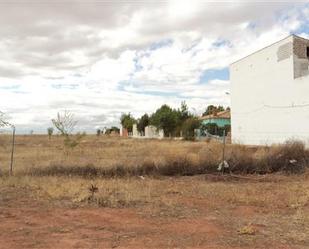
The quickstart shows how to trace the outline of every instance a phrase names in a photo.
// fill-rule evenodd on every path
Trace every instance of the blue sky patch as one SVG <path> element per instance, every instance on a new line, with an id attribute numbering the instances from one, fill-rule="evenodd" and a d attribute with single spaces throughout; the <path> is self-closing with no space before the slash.
<path id="1" fill-rule="evenodd" d="M 219 80 L 229 80 L 229 70 L 226 66 L 226 68 L 220 69 L 215 69 L 205 70 L 202 74 L 200 78 L 200 83 L 207 83 L 212 80 L 218 79 Z"/>
<path id="2" fill-rule="evenodd" d="M 0 89 L 5 90 L 14 90 L 20 88 L 20 85 L 12 85 L 10 86 L 0 86 Z"/>
<path id="3" fill-rule="evenodd" d="M 158 42 L 156 42 L 151 44 L 149 49 L 151 50 L 155 50 L 159 49 L 163 47 L 170 46 L 173 44 L 173 40 L 171 39 L 164 39 L 166 40 L 162 40 Z"/>
<path id="4" fill-rule="evenodd" d="M 57 89 L 68 89 L 72 90 L 77 89 L 79 85 L 77 84 L 52 84 L 52 86 L 51 84 L 52 88 Z"/>
<path id="5" fill-rule="evenodd" d="M 303 24 L 300 28 L 295 31 L 295 34 L 299 34 L 299 35 L 303 33 L 309 34 L 309 20 L 307 23 Z"/>
<path id="6" fill-rule="evenodd" d="M 231 47 L 231 45 L 230 41 L 223 39 L 219 39 L 215 41 L 212 45 L 215 47 L 225 47 L 223 46 Z"/>

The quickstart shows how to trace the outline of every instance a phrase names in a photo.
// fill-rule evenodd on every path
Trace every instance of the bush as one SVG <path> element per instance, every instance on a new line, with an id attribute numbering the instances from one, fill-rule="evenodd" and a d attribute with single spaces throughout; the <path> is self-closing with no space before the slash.
<path id="1" fill-rule="evenodd" d="M 269 166 L 271 172 L 284 171 L 290 173 L 299 173 L 303 172 L 308 164 L 309 157 L 309 153 L 306 149 L 304 143 L 300 141 L 290 140 L 285 143 L 286 144 L 271 147 L 269 152 L 266 156 L 264 160 L 265 160 Z"/>
<path id="2" fill-rule="evenodd" d="M 185 120 L 182 127 L 183 135 L 184 139 L 187 140 L 194 140 L 195 134 L 194 135 L 194 130 L 199 128 L 200 124 L 200 121 L 196 118 L 190 118 L 186 120 Z"/>

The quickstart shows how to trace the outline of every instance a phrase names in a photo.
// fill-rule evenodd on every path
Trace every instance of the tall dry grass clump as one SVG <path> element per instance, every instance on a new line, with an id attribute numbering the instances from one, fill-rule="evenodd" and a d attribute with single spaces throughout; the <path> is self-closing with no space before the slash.
<path id="1" fill-rule="evenodd" d="M 281 171 L 289 173 L 300 173 L 307 167 L 309 160 L 309 152 L 303 143 L 298 141 L 289 141 L 281 145 L 263 146 L 226 145 L 224 159 L 222 154 L 223 144 L 214 142 L 198 142 L 163 140 L 145 140 L 114 138 L 93 136 L 87 135 L 81 141 L 79 147 L 67 156 L 62 152 L 62 141 L 60 137 L 49 140 L 47 136 L 17 136 L 14 175 L 53 176 L 107 177 L 152 176 L 174 176 L 193 175 L 218 172 L 217 167 L 225 159 L 230 167 L 225 171 L 240 174 L 263 174 Z M 9 141 L 2 137 L 3 143 L 0 147 L 0 155 L 1 165 L 9 165 Z M 2 173 L 5 174 L 5 168 L 2 166 Z"/>
<path id="2" fill-rule="evenodd" d="M 272 146 L 264 153 L 263 157 L 258 160 L 258 164 L 264 167 L 268 172 L 272 172 L 283 171 L 290 173 L 302 173 L 308 165 L 309 161 L 309 152 L 306 148 L 304 143 L 300 141 L 293 140 L 289 140 L 282 145 Z"/>

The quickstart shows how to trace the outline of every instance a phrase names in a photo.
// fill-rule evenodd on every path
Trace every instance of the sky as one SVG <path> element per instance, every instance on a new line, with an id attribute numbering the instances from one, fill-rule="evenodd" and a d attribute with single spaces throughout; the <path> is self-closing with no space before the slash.
<path id="1" fill-rule="evenodd" d="M 229 90 L 229 64 L 255 51 L 294 33 L 309 39 L 309 1 L 258 1 L 217 1 L 193 0 L 56 0 L 0 0 L 0 111 L 5 112 L 9 121 L 15 125 L 18 133 L 29 133 L 30 129 L 37 133 L 46 133 L 46 128 L 52 126 L 51 119 L 64 110 L 70 110 L 78 121 L 76 130 L 94 132 L 98 128 L 115 125 L 120 127 L 119 120 L 120 114 L 130 112 L 137 118 L 146 113 L 152 113 L 164 103 L 178 109 L 182 101 L 186 101 L 192 114 L 200 115 L 209 104 L 228 106 L 230 101 Z"/>

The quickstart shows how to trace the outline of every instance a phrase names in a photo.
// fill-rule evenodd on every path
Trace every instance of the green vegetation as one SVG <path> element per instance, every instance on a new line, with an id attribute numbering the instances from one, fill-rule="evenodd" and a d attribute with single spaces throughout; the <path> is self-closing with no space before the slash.
<path id="1" fill-rule="evenodd" d="M 49 127 L 47 130 L 47 131 L 49 138 L 50 139 L 51 139 L 51 135 L 52 137 L 54 131 L 53 127 Z"/>
<path id="2" fill-rule="evenodd" d="M 168 137 L 169 136 L 176 136 L 175 132 L 178 122 L 178 118 L 177 111 L 172 109 L 172 108 L 167 105 L 163 105 L 158 109 L 157 109 L 155 113 L 151 115 L 150 120 L 150 124 L 151 124 L 164 131 L 164 136 Z"/>
<path id="3" fill-rule="evenodd" d="M 126 114 L 122 114 L 120 120 L 122 127 L 127 129 L 129 133 L 132 132 L 134 123 L 135 125 L 136 123 L 138 132 L 142 135 L 144 135 L 146 126 L 151 125 L 155 126 L 158 130 L 162 129 L 165 137 L 182 137 L 187 140 L 194 140 L 194 130 L 199 128 L 212 134 L 222 136 L 225 130 L 226 135 L 230 130 L 230 126 L 222 127 L 218 127 L 214 124 L 210 124 L 203 127 L 197 115 L 190 112 L 188 106 L 184 100 L 181 104 L 180 108 L 175 109 L 166 104 L 163 105 L 150 115 L 146 113 L 139 118 L 135 119 L 130 113 Z M 225 108 L 223 106 L 219 106 L 209 105 L 203 115 L 207 115 L 213 113 L 230 109 L 229 107 Z"/>
<path id="4" fill-rule="evenodd" d="M 136 121 L 132 115 L 130 113 L 126 114 L 124 114 L 126 113 L 122 114 L 120 119 L 122 127 L 127 129 L 129 131 L 127 132 L 132 132 L 133 128 L 133 124 L 137 122 Z"/>
<path id="5" fill-rule="evenodd" d="M 119 134 L 120 133 L 120 129 L 118 127 L 112 126 L 111 128 L 107 128 L 105 132 L 105 134 L 107 134 L 108 135 L 114 133 L 112 132 Z"/>
<path id="6" fill-rule="evenodd" d="M 209 105 L 206 109 L 204 113 L 203 112 L 203 116 L 207 116 L 208 115 L 217 113 L 222 111 L 229 110 L 230 110 L 230 107 L 225 108 L 222 106 Z"/>
<path id="7" fill-rule="evenodd" d="M 137 120 L 137 129 L 140 133 L 144 134 L 145 132 L 145 127 L 149 125 L 149 118 L 148 114 L 144 114 L 142 117 Z"/>

